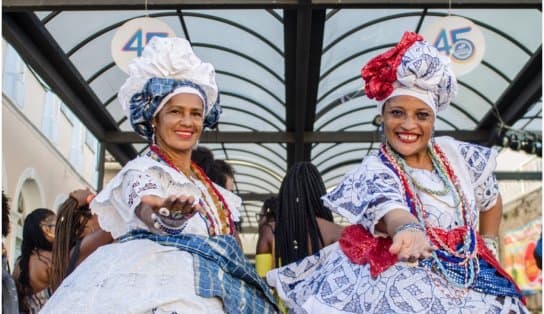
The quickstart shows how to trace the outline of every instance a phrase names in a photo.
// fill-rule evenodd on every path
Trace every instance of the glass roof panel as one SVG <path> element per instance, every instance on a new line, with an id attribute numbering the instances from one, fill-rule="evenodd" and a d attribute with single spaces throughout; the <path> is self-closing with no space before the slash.
<path id="1" fill-rule="evenodd" d="M 281 118 L 280 124 L 284 124 L 285 114 L 285 107 L 282 99 L 279 99 L 268 90 L 266 85 L 263 86 L 248 82 L 240 78 L 233 77 L 232 75 L 239 75 L 234 73 L 230 74 L 226 74 L 218 73 L 216 69 L 216 80 L 220 91 L 223 92 L 238 93 L 252 100 L 257 101 L 262 104 L 268 109 Z"/>
<path id="2" fill-rule="evenodd" d="M 444 130 L 451 130 L 456 129 L 467 130 L 471 130 L 476 127 L 476 123 L 471 119 L 463 112 L 459 110 L 456 104 L 460 102 L 459 98 L 461 97 L 457 96 L 456 103 L 451 104 L 445 111 L 439 113 L 435 123 L 435 129 L 443 131 Z"/>
<path id="3" fill-rule="evenodd" d="M 420 13 L 422 9 L 412 9 L 408 10 L 402 9 L 343 9 L 338 11 L 327 19 L 324 31 L 323 46 L 327 47 L 340 36 L 348 32 L 358 25 L 362 25 L 371 21 L 380 20 L 393 15 L 409 13 Z M 327 14 L 331 12 L 330 10 Z"/>
<path id="4" fill-rule="evenodd" d="M 336 131 L 351 125 L 365 121 L 371 122 L 376 115 L 376 108 L 374 105 L 366 106 L 361 106 L 362 100 L 362 96 L 349 101 L 345 104 L 342 104 L 341 108 L 337 110 L 331 110 L 328 115 L 334 115 L 335 118 L 327 121 L 328 123 L 319 129 L 322 131 Z M 351 112 L 344 114 L 338 114 L 338 112 L 346 111 L 351 109 Z M 375 126 L 371 125 L 375 130 Z"/>
<path id="5" fill-rule="evenodd" d="M 260 131 L 280 131 L 284 127 L 276 125 L 272 116 L 263 109 L 256 106 L 248 102 L 226 95 L 222 95 L 221 102 L 223 110 L 220 120 L 220 125 L 223 123 L 240 123 L 245 126 Z"/>
<path id="6" fill-rule="evenodd" d="M 269 111 L 270 110 L 268 104 L 259 102 L 261 100 L 246 100 L 243 95 L 239 95 L 222 89 L 221 100 L 221 104 L 223 111 L 220 121 L 224 122 L 228 120 L 223 120 L 223 114 L 225 114 L 227 110 L 233 110 L 237 112 L 241 112 L 254 115 L 253 119 L 262 120 L 258 122 L 278 130 L 284 129 L 284 123 L 282 118 Z M 244 122 L 246 120 L 240 120 Z"/>
<path id="7" fill-rule="evenodd" d="M 218 125 L 218 129 L 221 131 L 234 132 L 257 131 L 254 129 L 250 128 L 245 125 L 236 125 L 229 122 L 224 122 L 220 121 Z"/>
<path id="8" fill-rule="evenodd" d="M 260 20 L 260 25 L 253 29 L 248 29 L 256 34 L 249 33 L 226 22 L 239 24 L 236 22 L 240 20 L 240 16 L 234 16 L 230 19 L 225 21 L 221 20 L 215 20 L 213 15 L 208 13 L 197 16 L 192 16 L 185 13 L 184 17 L 188 30 L 189 36 L 193 44 L 204 43 L 221 46 L 249 56 L 268 66 L 277 74 L 282 77 L 284 72 L 282 50 L 279 50 L 273 42 L 266 42 L 262 40 L 255 35 L 260 36 L 259 31 L 261 28 L 266 29 L 273 29 L 275 26 L 277 33 L 281 34 L 283 30 L 283 25 L 273 18 L 265 11 L 254 11 L 254 19 Z M 242 11 L 238 11 L 240 15 L 245 15 L 249 13 Z M 272 23 L 272 25 L 263 25 L 267 22 Z M 210 37 L 210 33 L 215 34 Z M 279 51 L 274 50 L 275 47 Z"/>
<path id="9" fill-rule="evenodd" d="M 122 107 L 117 100 L 115 102 L 108 106 L 107 107 L 108 111 L 115 121 L 119 122 L 122 119 L 126 117 L 125 113 L 122 108 Z M 133 131 L 132 127 L 130 124 L 130 122 L 128 118 L 122 125 L 126 123 L 128 123 L 129 131 Z"/>
<path id="10" fill-rule="evenodd" d="M 278 159 L 280 158 L 274 158 L 270 156 L 256 144 L 234 144 L 228 145 L 224 144 L 225 148 L 226 154 L 225 158 L 230 161 L 241 161 L 259 165 L 259 166 L 271 171 L 274 173 L 281 174 L 284 170 L 287 164 Z M 263 152 L 264 156 L 256 152 L 260 149 Z M 253 173 L 252 171 L 247 173 Z"/>
<path id="11" fill-rule="evenodd" d="M 130 123 L 130 121 L 129 119 L 125 119 L 123 123 L 120 126 L 120 130 L 123 131 L 133 131 L 133 129 Z M 122 111 L 120 105 L 116 106 L 120 109 L 117 110 Z M 125 117 L 124 114 L 123 112 L 123 117 Z M 118 121 L 120 120 L 115 120 Z"/>
<path id="12" fill-rule="evenodd" d="M 506 88 L 509 86 L 510 82 L 501 76 L 491 68 L 482 64 L 467 74 L 459 78 L 459 80 L 471 87 L 475 89 L 481 93 L 492 102 L 496 102 Z"/>
<path id="13" fill-rule="evenodd" d="M 322 75 L 333 67 L 337 65 L 338 62 L 343 60 L 358 52 L 380 45 L 390 43 L 392 44 L 397 42 L 404 32 L 404 30 L 415 30 L 420 17 L 404 17 L 390 20 L 369 26 L 352 34 L 338 42 L 328 50 L 323 52 L 321 67 L 321 73 Z M 351 70 L 355 73 L 360 72 L 361 65 Z M 326 23 L 324 28 L 328 28 L 328 23 Z"/>
<path id="14" fill-rule="evenodd" d="M 312 163 L 318 167 L 329 159 L 337 156 L 336 151 L 348 151 L 352 150 L 359 149 L 361 144 L 366 145 L 365 147 L 368 147 L 368 143 L 320 143 L 313 145 L 312 154 Z M 345 145 L 340 147 L 339 145 Z"/>
<path id="15" fill-rule="evenodd" d="M 331 171 L 324 173 L 320 169 L 327 191 L 329 191 L 336 186 L 347 173 L 351 171 L 361 163 L 362 157 L 361 159 L 355 162 L 340 166 L 331 170 Z"/>
<path id="16" fill-rule="evenodd" d="M 275 95 L 277 95 L 280 99 L 284 99 L 285 87 L 283 81 L 284 80 L 283 76 L 277 76 L 277 73 L 268 71 L 268 70 L 245 58 L 228 52 L 194 45 L 193 48 L 196 54 L 203 60 L 212 63 L 217 70 L 235 72 L 232 65 L 236 65 L 235 69 L 239 70 L 238 74 L 250 80 L 265 86 Z"/>
<path id="17" fill-rule="evenodd" d="M 201 13 L 208 14 L 233 21 L 257 32 L 276 45 L 283 52 L 283 27 L 282 22 L 276 19 L 271 13 L 266 10 L 258 9 L 245 9 L 243 10 L 184 10 L 183 13 Z M 274 10 L 280 17 L 284 15 L 282 10 Z M 189 29 L 190 37 L 193 32 Z"/>
<path id="18" fill-rule="evenodd" d="M 238 151 L 249 152 L 254 154 L 255 160 L 260 159 L 265 159 L 269 162 L 274 164 L 280 169 L 284 169 L 286 166 L 285 149 L 276 144 L 276 150 L 272 150 L 271 148 L 264 145 L 258 144 L 237 143 L 236 145 L 231 144 L 227 145 L 227 144 L 221 145 L 224 147 L 217 147 L 213 150 L 216 159 L 233 159 L 233 152 Z M 208 147 L 208 145 L 202 144 Z"/>
<path id="19" fill-rule="evenodd" d="M 70 59 L 86 81 L 99 70 L 111 63 L 113 60 L 111 54 L 110 44 L 116 30 L 112 30 L 93 40 L 70 56 Z"/>
<path id="20" fill-rule="evenodd" d="M 48 16 L 53 12 L 51 11 L 36 11 L 33 13 L 35 13 L 37 17 L 41 20 Z"/>
<path id="21" fill-rule="evenodd" d="M 62 49 L 67 52 L 84 40 L 95 33 L 109 26 L 144 14 L 144 11 L 100 11 L 100 18 L 97 18 L 97 11 L 62 11 L 45 25 L 47 29 L 55 38 Z M 102 48 L 109 48 L 109 45 Z M 111 49 L 105 49 L 109 52 Z M 151 11 L 149 13 L 157 13 Z"/>
<path id="22" fill-rule="evenodd" d="M 90 85 L 93 90 L 99 98 L 102 103 L 106 103 L 112 96 L 116 96 L 119 89 L 126 79 L 127 75 L 117 66 L 113 66 L 108 70 L 106 71 L 91 82 L 90 81 Z M 120 103 L 115 103 L 106 107 L 109 109 L 115 106 L 120 106 Z"/>
<path id="23" fill-rule="evenodd" d="M 242 160 L 232 159 L 227 160 L 234 168 L 235 172 L 244 173 L 250 173 L 259 176 L 263 178 L 268 178 L 270 183 L 276 182 L 278 183 L 278 187 L 281 182 L 284 174 L 282 172 L 281 177 L 278 173 L 264 167 L 256 163 Z"/>
<path id="24" fill-rule="evenodd" d="M 373 146 L 369 143 L 344 143 L 333 146 L 334 150 L 330 149 L 325 151 L 325 152 L 314 159 L 313 157 L 312 161 L 316 167 L 322 171 L 331 167 L 333 167 L 338 163 L 340 155 L 342 160 L 361 160 L 368 154 L 368 149 Z"/>
<path id="25" fill-rule="evenodd" d="M 521 119 L 518 120 L 512 127 L 516 129 L 521 129 L 529 131 L 537 132 L 541 134 L 542 132 L 542 100 L 540 100 L 534 104 Z"/>
<path id="26" fill-rule="evenodd" d="M 348 125 L 361 120 L 372 120 L 377 113 L 375 102 L 365 97 L 362 96 L 349 99 L 344 102 L 336 106 L 331 110 L 325 113 L 316 120 L 314 129 L 317 131 L 324 130 L 330 130 L 335 128 L 329 126 L 336 120 L 341 119 L 345 122 L 346 120 L 350 122 L 343 124 Z M 354 110 L 366 110 L 363 112 Z M 364 114 L 364 119 L 360 116 Z"/>

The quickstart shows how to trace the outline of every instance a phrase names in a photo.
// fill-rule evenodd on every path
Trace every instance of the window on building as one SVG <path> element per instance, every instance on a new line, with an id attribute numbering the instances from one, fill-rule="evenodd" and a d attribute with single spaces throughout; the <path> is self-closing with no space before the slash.
<path id="1" fill-rule="evenodd" d="M 83 130 L 82 124 L 78 121 L 75 121 L 74 126 L 72 130 L 72 137 L 71 143 L 70 156 L 69 160 L 76 169 L 82 170 L 83 164 L 83 134 L 82 130 Z"/>
<path id="2" fill-rule="evenodd" d="M 98 146 L 96 137 L 88 130 L 86 130 L 85 135 L 85 143 L 88 147 L 93 153 L 96 153 Z"/>
<path id="3" fill-rule="evenodd" d="M 14 103 L 22 109 L 24 105 L 24 87 L 25 65 L 21 58 L 12 46 L 6 45 L 4 60 L 3 67 L 4 65 L 3 76 L 3 93 Z"/>
<path id="4" fill-rule="evenodd" d="M 52 143 L 57 144 L 58 140 L 58 129 L 57 120 L 60 105 L 60 101 L 56 95 L 51 91 L 47 91 L 45 95 L 44 104 L 44 112 L 42 120 L 42 132 Z"/>

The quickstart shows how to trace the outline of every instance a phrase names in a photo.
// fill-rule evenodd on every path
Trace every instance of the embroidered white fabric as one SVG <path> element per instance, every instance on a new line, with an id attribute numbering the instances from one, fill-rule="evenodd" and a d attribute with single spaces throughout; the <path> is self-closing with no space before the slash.
<path id="1" fill-rule="evenodd" d="M 527 313 L 526 309 L 517 298 L 491 296 L 471 290 L 460 298 L 455 296 L 454 290 L 443 278 L 420 267 L 410 267 L 405 263 L 399 262 L 375 278 L 371 276 L 369 266 L 352 264 L 342 252 L 337 242 L 302 260 L 271 271 L 267 275 L 267 282 L 277 290 L 279 296 L 294 313 Z M 379 237 L 373 227 L 385 213 L 396 208 L 409 210 L 399 192 L 400 181 L 376 156 L 370 156 L 356 169 L 345 176 L 336 189 L 323 197 L 326 206 L 346 217 L 350 223 L 359 223 Z M 486 210 L 497 201 L 498 191 L 492 172 L 495 167 L 495 152 L 487 148 L 454 140 L 450 138 L 436 138 L 437 142 L 447 156 L 459 179 L 470 204 L 472 217 L 477 227 L 479 211 Z M 446 229 L 451 229 L 461 225 L 462 219 L 454 209 L 447 207 L 444 203 L 453 205 L 453 196 L 449 194 L 437 199 L 421 192 L 417 192 L 428 214 L 431 224 Z M 439 191 L 444 186 L 436 172 L 410 168 L 411 175 L 428 188 Z M 474 193 L 474 187 L 479 188 L 490 193 Z"/>
<path id="2" fill-rule="evenodd" d="M 224 313 L 222 302 L 216 298 L 204 298 L 195 294 L 194 285 L 193 256 L 188 253 L 172 247 L 163 246 L 149 240 L 135 240 L 122 243 L 115 243 L 100 247 L 80 264 L 71 275 L 67 277 L 39 313 L 54 314 L 119 313 Z"/>

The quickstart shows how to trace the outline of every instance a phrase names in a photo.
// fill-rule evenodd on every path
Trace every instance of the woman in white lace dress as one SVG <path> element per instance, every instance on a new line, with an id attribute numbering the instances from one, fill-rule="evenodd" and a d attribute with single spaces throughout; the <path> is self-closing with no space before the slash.
<path id="1" fill-rule="evenodd" d="M 154 37 L 145 48 L 141 57 L 134 60 L 129 66 L 129 77 L 119 92 L 119 99 L 136 131 L 150 140 L 150 150 L 144 155 L 129 162 L 94 199 L 90 206 L 92 211 L 98 215 L 100 227 L 113 235 L 115 243 L 101 247 L 85 260 L 61 284 L 44 309 L 44 313 L 232 313 L 271 312 L 275 310 L 274 302 L 266 286 L 245 258 L 234 238 L 235 231 L 233 222 L 237 217 L 241 200 L 233 194 L 212 183 L 202 170 L 191 161 L 191 151 L 196 144 L 204 127 L 216 124 L 220 113 L 214 69 L 210 64 L 201 62 L 184 39 Z"/>
<path id="2" fill-rule="evenodd" d="M 502 207 L 496 180 L 493 174 L 496 152 L 489 148 L 457 141 L 448 137 L 432 137 L 437 112 L 445 109 L 456 93 L 457 84 L 448 59 L 414 33 L 406 33 L 397 46 L 371 60 L 362 70 L 367 97 L 378 100 L 378 109 L 383 118 L 384 143 L 376 153 L 365 158 L 359 167 L 347 174 L 335 189 L 323 197 L 326 206 L 347 218 L 353 225 L 346 228 L 338 242 L 322 249 L 319 253 L 267 273 L 267 282 L 275 287 L 286 306 L 297 313 L 526 313 L 521 293 L 507 273 L 501 268 L 492 251 L 498 232 Z"/>

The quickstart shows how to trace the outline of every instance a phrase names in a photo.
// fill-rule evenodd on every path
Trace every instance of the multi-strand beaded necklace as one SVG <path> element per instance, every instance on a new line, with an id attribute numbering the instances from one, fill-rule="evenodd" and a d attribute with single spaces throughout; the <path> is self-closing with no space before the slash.
<path id="1" fill-rule="evenodd" d="M 412 178 L 407 174 L 405 161 L 395 152 L 391 148 L 388 144 L 381 145 L 379 156 L 386 165 L 396 173 L 401 182 L 401 191 L 409 207 L 411 212 L 425 228 L 427 234 L 431 240 L 438 248 L 433 254 L 433 261 L 442 277 L 455 286 L 459 288 L 465 289 L 471 286 L 474 282 L 479 269 L 479 265 L 477 255 L 476 234 L 469 204 L 462 190 L 461 185 L 450 164 L 442 150 L 435 144 L 430 144 L 428 148 L 428 152 L 434 167 L 445 186 L 452 192 L 454 200 L 454 204 L 459 204 L 456 209 L 456 213 L 463 222 L 466 231 L 463 237 L 463 242 L 461 246 L 455 249 L 451 249 L 436 233 L 433 226 L 428 221 L 428 215 L 425 210 L 420 198 L 414 190 L 415 185 Z M 461 284 L 455 279 L 456 275 L 445 266 L 443 261 L 459 266 L 464 267 L 464 280 Z M 435 191 L 426 188 L 424 192 L 433 194 L 440 194 Z"/>
<path id="2" fill-rule="evenodd" d="M 217 234 L 216 226 L 216 222 L 220 222 L 221 228 L 221 234 L 227 234 L 234 235 L 234 224 L 232 220 L 231 212 L 225 200 L 220 192 L 215 187 L 204 171 L 193 162 L 191 162 L 190 169 L 196 176 L 197 179 L 203 183 L 207 190 L 217 210 L 217 214 L 219 217 L 219 221 L 216 221 L 217 216 L 213 214 L 211 208 L 207 203 L 206 198 L 202 197 L 205 206 L 203 206 L 206 212 L 206 218 L 209 224 L 208 231 L 209 235 L 213 236 Z M 156 145 L 151 145 L 150 149 L 156 156 L 150 155 L 150 157 L 164 162 L 177 171 L 187 177 L 188 180 L 192 181 L 190 174 L 186 174 L 174 164 L 171 158 Z M 194 181 L 193 183 L 198 187 L 198 186 Z"/>

